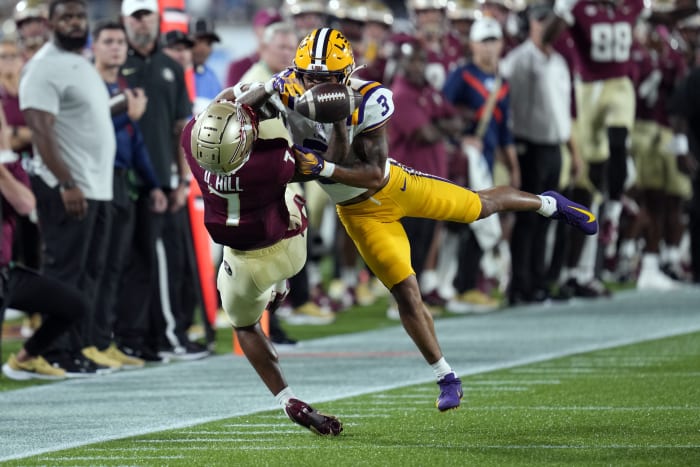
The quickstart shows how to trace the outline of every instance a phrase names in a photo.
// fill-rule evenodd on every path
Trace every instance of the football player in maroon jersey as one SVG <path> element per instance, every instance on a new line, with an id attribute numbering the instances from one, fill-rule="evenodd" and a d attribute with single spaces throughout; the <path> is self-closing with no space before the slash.
<path id="1" fill-rule="evenodd" d="M 296 398 L 283 376 L 275 349 L 260 327 L 259 322 L 268 302 L 279 303 L 273 296 L 286 294 L 286 279 L 299 272 L 306 260 L 306 217 L 303 199 L 288 189 L 287 184 L 295 179 L 295 161 L 286 132 L 277 131 L 274 125 L 262 127 L 257 119 L 262 113 L 245 104 L 245 95 L 238 102 L 231 89 L 227 89 L 200 114 L 188 123 L 183 131 L 182 142 L 188 164 L 201 190 L 205 207 L 205 226 L 215 242 L 224 245 L 224 253 L 216 281 L 223 307 L 233 326 L 242 350 L 265 384 L 293 421 L 321 435 L 339 435 L 343 425 L 334 417 L 321 414 L 304 402 Z"/>
<path id="2" fill-rule="evenodd" d="M 689 15 L 698 8 L 695 3 L 685 0 L 673 10 L 652 12 L 646 0 L 555 0 L 554 14 L 543 32 L 543 43 L 552 44 L 567 26 L 577 53 L 577 73 L 581 79 L 576 85 L 577 107 L 577 136 L 586 174 L 579 180 L 582 185 L 591 187 L 586 199 L 576 199 L 585 204 L 590 204 L 594 190 L 605 194 L 600 240 L 605 244 L 616 244 L 619 220 L 622 209 L 621 197 L 623 193 L 627 176 L 627 140 L 634 121 L 635 109 L 634 87 L 630 78 L 632 35 L 633 26 L 640 17 L 655 22 L 672 22 Z M 580 295 L 594 296 L 608 293 L 593 275 L 595 248 L 588 248 L 592 258 L 582 258 L 576 271 L 571 279 Z"/>

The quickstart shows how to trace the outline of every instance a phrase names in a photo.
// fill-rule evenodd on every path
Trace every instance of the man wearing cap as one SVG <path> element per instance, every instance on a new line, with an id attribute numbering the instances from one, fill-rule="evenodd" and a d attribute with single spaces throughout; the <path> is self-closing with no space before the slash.
<path id="1" fill-rule="evenodd" d="M 472 62 L 457 68 L 448 75 L 443 91 L 447 99 L 463 112 L 468 124 L 461 145 L 471 147 L 482 153 L 492 177 L 497 153 L 503 155 L 502 159 L 509 173 L 509 182 L 512 187 L 520 188 L 520 171 L 509 123 L 510 118 L 509 89 L 508 84 L 501 81 L 498 75 L 498 66 L 503 44 L 502 30 L 498 21 L 490 17 L 483 17 L 474 22 L 470 31 L 470 44 L 472 51 Z M 459 262 L 459 270 L 455 285 L 460 294 L 454 306 L 448 304 L 448 308 L 457 311 L 478 307 L 482 311 L 496 308 L 499 303 L 476 288 L 480 269 L 479 264 L 484 251 L 474 235 L 469 235 L 467 243 L 460 248 L 465 259 Z M 489 117 L 487 106 L 490 96 L 495 100 Z M 474 232 L 476 228 L 466 227 Z"/>
<path id="2" fill-rule="evenodd" d="M 185 207 L 190 174 L 179 146 L 179 136 L 192 111 L 188 95 L 182 66 L 163 52 L 158 39 L 159 17 L 157 0 L 123 0 L 121 11 L 129 45 L 127 60 L 119 73 L 132 88 L 142 87 L 148 98 L 147 108 L 139 122 L 161 188 L 168 197 L 168 210 L 162 214 L 151 213 L 148 192 L 141 193 L 137 202 L 137 227 L 118 305 L 130 315 L 116 324 L 115 338 L 121 350 L 128 355 L 152 361 L 162 361 L 156 352 L 162 349 L 164 358 L 190 359 L 206 357 L 208 352 L 187 340 L 185 325 L 188 321 L 178 294 L 185 286 L 183 282 L 188 260 L 186 253 L 192 247 L 186 243 L 188 225 Z"/>
<path id="3" fill-rule="evenodd" d="M 561 168 L 561 145 L 570 141 L 571 131 L 571 90 L 570 71 L 564 58 L 550 47 L 544 47 L 541 39 L 544 20 L 551 11 L 551 7 L 544 3 L 529 6 L 527 12 L 529 39 L 511 51 L 500 63 L 500 71 L 509 84 L 514 133 L 517 153 L 522 174 L 522 190 L 534 192 L 542 191 L 559 184 Z M 545 238 L 548 224 L 537 219 L 515 213 L 516 220 L 511 241 L 512 277 L 509 294 L 510 304 L 544 301 L 548 296 L 545 263 Z M 571 152 L 574 157 L 572 169 L 578 170 L 580 163 L 577 152 Z"/>
<path id="4" fill-rule="evenodd" d="M 213 43 L 222 41 L 216 33 L 212 22 L 204 18 L 197 18 L 190 24 L 190 35 L 194 41 L 194 45 L 192 49 L 192 62 L 194 67 L 195 77 L 196 95 L 193 112 L 196 114 L 201 110 L 222 90 L 221 85 L 215 73 L 206 63 L 213 51 Z"/>
<path id="5" fill-rule="evenodd" d="M 262 37 L 267 26 L 283 20 L 278 11 L 272 8 L 265 8 L 258 11 L 253 18 L 253 29 L 257 40 L 258 48 L 255 52 L 232 62 L 229 66 L 226 83 L 227 87 L 231 87 L 238 83 L 243 75 L 254 64 L 260 60 L 260 48 L 262 45 Z"/>
<path id="6" fill-rule="evenodd" d="M 299 37 L 300 38 L 305 36 L 313 30 L 324 26 L 327 21 L 327 6 L 325 1 L 319 0 L 285 0 L 282 6 L 282 12 L 285 20 L 292 21 Z"/>
<path id="7" fill-rule="evenodd" d="M 171 30 L 161 35 L 161 45 L 164 53 L 174 60 L 185 70 L 189 69 L 192 65 L 192 49 L 194 46 L 194 41 L 186 34 L 179 30 Z"/>
<path id="8" fill-rule="evenodd" d="M 45 2 L 38 0 L 24 0 L 17 3 L 14 14 L 14 19 L 17 30 L 17 38 L 24 59 L 29 60 L 33 54 L 37 52 L 41 47 L 45 43 L 49 40 L 50 32 L 48 25 L 48 8 Z"/>

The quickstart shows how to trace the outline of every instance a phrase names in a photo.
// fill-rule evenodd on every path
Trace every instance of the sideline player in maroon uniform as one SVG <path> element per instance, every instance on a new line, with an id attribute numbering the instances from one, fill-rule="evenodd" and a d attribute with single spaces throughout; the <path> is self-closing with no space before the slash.
<path id="1" fill-rule="evenodd" d="M 638 170 L 637 185 L 639 189 L 641 206 L 648 220 L 645 230 L 645 245 L 639 277 L 637 283 L 637 288 L 664 290 L 675 288 L 678 284 L 661 272 L 660 241 L 664 240 L 668 259 L 673 265 L 678 278 L 682 272 L 680 267 L 681 255 L 679 246 L 683 231 L 681 218 L 683 201 L 692 198 L 691 179 L 678 171 L 672 145 L 673 136 L 668 117 L 668 103 L 677 83 L 686 74 L 686 66 L 681 52 L 674 47 L 675 41 L 665 26 L 640 26 L 637 35 L 644 43 L 633 50 L 633 58 L 637 69 L 635 75 L 639 76 L 637 87 L 637 119 L 632 135 L 632 149 Z M 629 251 L 629 246 L 623 241 L 620 252 L 622 257 L 623 244 Z"/>
<path id="2" fill-rule="evenodd" d="M 556 0 L 554 7 L 555 14 L 543 32 L 543 43 L 552 44 L 567 26 L 577 53 L 578 74 L 581 80 L 576 86 L 577 108 L 577 133 L 585 172 L 578 183 L 583 187 L 592 183 L 593 187 L 605 195 L 605 211 L 602 216 L 601 241 L 606 244 L 615 244 L 617 240 L 617 230 L 622 209 L 621 199 L 627 176 L 627 140 L 634 122 L 635 108 L 634 88 L 630 78 L 631 60 L 632 32 L 634 25 L 639 18 L 648 18 L 652 21 L 669 23 L 687 16 L 697 9 L 695 2 L 691 5 L 685 0 L 676 9 L 652 14 L 648 0 Z M 593 278 L 595 248 L 589 248 L 590 257 L 582 258 L 575 276 L 576 288 L 585 290 L 585 295 L 599 295 L 607 293 L 600 282 Z M 593 197 L 593 193 L 589 191 L 585 199 L 577 197 L 576 201 L 588 205 Z"/>
<path id="3" fill-rule="evenodd" d="M 623 193 L 627 172 L 627 138 L 634 122 L 635 105 L 634 88 L 629 76 L 633 26 L 640 16 L 648 16 L 650 11 L 645 4 L 645 0 L 620 0 L 615 2 L 595 0 L 556 0 L 554 8 L 555 16 L 547 25 L 543 34 L 543 42 L 550 45 L 567 26 L 577 53 L 577 70 L 581 80 L 576 85 L 577 109 L 577 133 L 581 155 L 584 162 L 584 171 L 580 184 L 586 185 L 589 179 L 597 191 L 605 194 L 605 213 L 601 217 L 604 222 L 602 240 L 607 243 L 615 243 L 622 205 L 620 200 Z M 574 278 L 577 288 L 587 288 L 591 293 L 586 295 L 603 294 L 604 290 L 594 278 L 593 270 L 594 262 L 587 258 L 582 258 Z M 577 190 L 578 194 L 586 194 L 588 199 L 577 199 L 578 202 L 591 203 L 594 193 Z M 595 252 L 595 248 L 587 250 Z"/>
<path id="4" fill-rule="evenodd" d="M 216 100 L 186 125 L 183 132 L 182 145 L 194 178 L 200 186 L 205 206 L 205 226 L 215 242 L 224 245 L 224 254 L 217 281 L 223 307 L 231 322 L 244 353 L 265 384 L 293 421 L 321 435 L 339 435 L 343 426 L 335 417 L 322 414 L 295 397 L 282 374 L 275 349 L 258 324 L 264 310 L 274 294 L 286 294 L 286 279 L 299 272 L 306 260 L 306 218 L 303 200 L 286 187 L 295 177 L 295 163 L 289 140 L 274 132 L 259 132 L 258 113 L 251 107 L 235 101 L 227 89 L 225 98 Z"/>

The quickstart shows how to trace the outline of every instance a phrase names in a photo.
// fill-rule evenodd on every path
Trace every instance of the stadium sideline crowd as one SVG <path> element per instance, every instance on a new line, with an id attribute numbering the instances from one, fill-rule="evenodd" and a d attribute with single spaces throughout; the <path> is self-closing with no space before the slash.
<path id="1" fill-rule="evenodd" d="M 606 299 L 618 283 L 663 293 L 700 282 L 700 193 L 697 158 L 700 129 L 700 17 L 696 3 L 685 0 L 405 0 L 401 5 L 373 0 L 246 2 L 257 49 L 247 57 L 235 53 L 236 44 L 224 43 L 212 16 L 191 16 L 185 29 L 165 29 L 157 0 L 121 0 L 114 17 L 95 16 L 88 2 L 22 0 L 3 24 L 0 45 L 0 179 L 2 235 L 0 248 L 0 324 L 8 307 L 25 313 L 22 350 L 4 358 L 3 374 L 11 379 L 87 377 L 176 360 L 199 360 L 212 354 L 213 326 L 231 326 L 225 316 L 210 324 L 204 314 L 203 299 L 223 255 L 221 245 L 196 243 L 198 197 L 179 139 L 186 124 L 224 90 L 241 82 L 263 82 L 292 66 L 299 41 L 314 29 L 331 26 L 341 31 L 353 47 L 357 78 L 380 81 L 393 92 L 395 111 L 387 127 L 390 157 L 406 166 L 476 190 L 505 184 L 534 194 L 554 189 L 592 210 L 602 228 L 592 237 L 532 213 L 506 213 L 466 225 L 407 218 L 401 222 L 411 242 L 411 258 L 425 303 L 436 318 L 443 313 L 483 313 L 514 306 L 578 299 Z M 279 323 L 327 325 L 349 307 L 371 305 L 386 296 L 388 318 L 400 319 L 396 303 L 365 264 L 338 220 L 334 204 L 316 183 L 304 182 L 293 187 L 305 199 L 308 216 L 308 258 L 302 270 L 289 280 L 289 293 L 270 319 L 270 340 L 279 348 L 296 344 Z M 215 72 L 208 60 L 216 47 L 235 51 L 224 77 Z M 90 18 L 66 6 L 74 2 L 87 7 Z"/>

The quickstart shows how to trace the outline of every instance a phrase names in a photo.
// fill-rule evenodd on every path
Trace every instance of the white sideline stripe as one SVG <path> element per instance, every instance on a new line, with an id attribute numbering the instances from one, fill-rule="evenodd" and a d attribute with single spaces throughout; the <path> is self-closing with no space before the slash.
<path id="1" fill-rule="evenodd" d="M 177 431 L 177 434 L 200 435 L 226 435 L 230 434 L 245 435 L 267 435 L 290 434 L 298 434 L 309 435 L 305 431 L 294 428 L 294 426 L 287 424 L 283 426 L 279 425 L 277 427 L 282 429 L 260 431 L 260 430 L 255 431 L 251 430 L 218 430 L 214 431 L 208 430 Z M 289 429 L 290 427 L 295 429 Z"/>
<path id="2" fill-rule="evenodd" d="M 171 345 L 175 348 L 180 347 L 181 344 L 176 336 L 174 331 L 176 326 L 175 319 L 173 315 L 170 300 L 170 284 L 168 278 L 168 272 L 167 255 L 162 238 L 157 238 L 155 244 L 157 262 L 157 271 L 159 287 L 160 309 L 166 325 L 165 334 Z"/>
<path id="3" fill-rule="evenodd" d="M 58 457 L 49 457 L 39 459 L 42 460 L 50 460 L 71 461 L 75 461 L 108 460 L 118 460 L 133 459 L 135 456 L 74 456 L 76 457 L 68 456 L 62 456 Z M 168 459 L 166 460 L 175 459 L 182 459 L 186 456 L 180 455 L 172 455 L 170 456 L 138 456 L 138 459 L 146 459 L 155 460 Z"/>
<path id="4" fill-rule="evenodd" d="M 110 376 L 60 382 L 62 391 L 57 391 L 54 385 L 35 386 L 25 389 L 0 393 L 4 416 L 17 419 L 12 428 L 0 425 L 0 461 L 22 458 L 95 443 L 180 428 L 279 408 L 272 399 L 265 404 L 262 386 L 244 360 L 219 355 L 206 360 L 114 374 Z M 453 318 L 436 322 L 436 329 L 454 369 L 459 375 L 472 375 L 546 361 L 558 358 L 700 331 L 700 315 L 695 311 L 700 294 L 700 288 L 675 291 L 671 294 L 638 292 L 619 293 L 609 300 L 542 308 L 521 308 L 513 312 Z M 151 405 L 159 408 L 158 401 L 178 396 L 195 386 L 201 395 L 204 390 L 231 384 L 221 372 L 213 382 L 208 372 L 225 364 L 227 375 L 234 367 L 245 379 L 245 385 L 235 387 L 246 393 L 239 398 L 248 402 L 248 408 L 232 406 L 225 410 L 216 404 L 216 413 L 192 418 L 192 406 L 186 416 L 161 418 L 120 426 L 99 426 L 70 425 L 71 437 L 62 435 L 65 424 L 59 430 L 46 424 L 46 414 L 28 419 L 24 412 L 38 400 L 43 401 L 45 410 L 56 407 L 50 401 L 70 391 L 82 391 L 70 397 L 83 410 L 86 403 L 103 410 L 104 396 L 90 397 L 103 386 L 114 387 L 137 380 L 142 384 L 163 383 L 151 397 L 145 399 Z M 311 366 L 304 358 L 286 359 L 282 356 L 287 375 L 300 395 L 304 390 L 317 395 L 308 401 L 315 404 L 434 381 L 430 370 L 420 371 L 422 360 L 407 361 L 403 367 L 396 362 L 392 363 L 391 371 L 400 374 L 378 380 L 373 375 L 378 371 L 386 375 L 387 366 L 379 360 L 374 368 L 371 360 L 358 359 L 352 367 L 350 358 L 342 361 L 351 369 L 362 369 L 360 381 L 357 374 L 350 372 L 335 375 L 349 381 L 346 386 L 338 385 L 329 390 L 323 371 L 334 371 L 324 367 L 324 359 L 315 359 L 311 373 L 300 371 Z M 348 348 L 371 348 L 380 351 L 413 348 L 403 330 L 398 327 L 307 341 L 301 351 L 307 352 L 311 349 L 333 351 Z M 29 449 L 26 433 L 44 433 L 43 444 L 33 438 Z M 529 329 L 536 333 L 528 342 L 521 339 Z M 183 379 L 181 370 L 188 370 L 193 374 Z M 547 351 L 548 346 L 555 346 L 559 351 Z M 47 434 L 48 428 L 54 428 L 51 438 Z M 510 355 L 524 355 L 513 361 Z M 270 419 L 284 419 L 283 413 Z M 514 342 L 500 340 L 505 336 Z"/>
<path id="5" fill-rule="evenodd" d="M 669 449 L 683 450 L 700 448 L 700 444 L 675 445 L 661 444 L 648 445 L 638 444 L 611 444 L 607 445 L 601 444 L 561 445 L 476 445 L 461 445 L 459 449 L 481 449 L 522 450 L 544 449 L 557 450 L 604 449 L 614 450 L 623 449 L 639 449 L 646 450 Z M 74 460 L 100 460 L 141 459 L 179 459 L 186 456 L 139 456 L 79 456 L 41 457 L 40 460 L 48 461 L 55 460 L 67 461 Z M 287 446 L 279 444 L 274 446 L 267 445 L 261 446 L 240 445 L 232 446 L 216 446 L 216 450 L 253 451 L 285 450 L 289 451 L 307 450 L 309 446 L 296 444 Z M 414 444 L 390 445 L 375 444 L 375 448 L 401 450 L 413 448 L 444 448 L 444 445 L 429 443 Z M 176 446 L 179 451 L 206 451 L 212 448 L 205 446 Z M 333 450 L 356 450 L 356 446 L 337 443 L 333 445 Z M 235 441 L 249 442 L 248 438 Z M 143 451 L 133 447 L 132 451 Z"/>
<path id="6" fill-rule="evenodd" d="M 464 410 L 475 411 L 482 411 L 515 410 L 521 409 L 524 410 L 559 411 L 639 411 L 643 410 L 662 411 L 695 411 L 700 410 L 700 406 L 667 406 L 645 407 L 624 407 L 602 406 L 477 406 L 471 407 L 463 407 Z"/>

